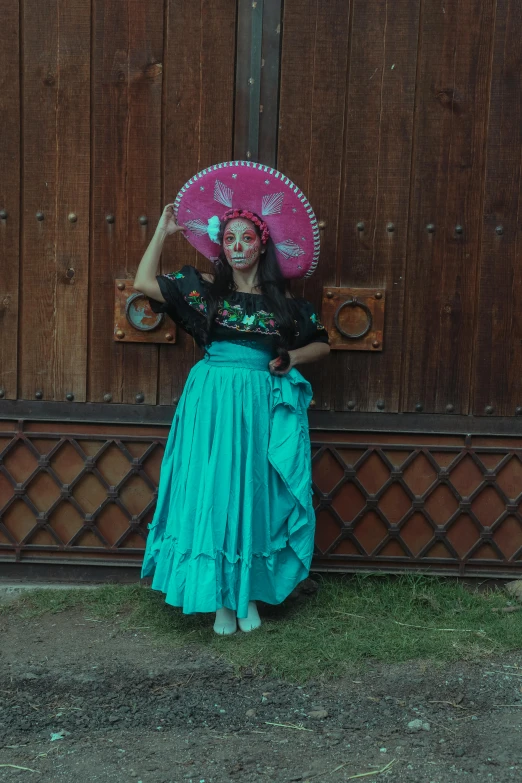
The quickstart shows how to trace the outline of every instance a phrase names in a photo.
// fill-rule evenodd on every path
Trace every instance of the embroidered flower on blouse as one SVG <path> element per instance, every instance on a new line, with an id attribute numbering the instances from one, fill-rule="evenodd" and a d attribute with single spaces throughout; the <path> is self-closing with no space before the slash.
<path id="1" fill-rule="evenodd" d="M 315 313 L 311 313 L 313 314 L 310 317 L 310 319 L 314 325 L 316 325 L 317 330 L 324 330 L 325 328 L 321 321 L 320 321 Z"/>
<path id="2" fill-rule="evenodd" d="M 243 307 L 239 304 L 234 305 L 224 299 L 222 307 L 219 308 L 216 319 L 216 323 L 229 328 L 234 328 L 246 332 L 252 332 L 268 334 L 279 335 L 274 314 L 261 310 L 249 315 L 245 311 Z"/>
<path id="3" fill-rule="evenodd" d="M 206 313 L 207 309 L 206 301 L 198 291 L 194 290 L 188 294 L 185 298 L 189 305 L 201 312 Z"/>
<path id="4" fill-rule="evenodd" d="M 173 273 L 166 273 L 164 276 L 171 279 L 184 279 L 184 276 L 180 271 Z"/>

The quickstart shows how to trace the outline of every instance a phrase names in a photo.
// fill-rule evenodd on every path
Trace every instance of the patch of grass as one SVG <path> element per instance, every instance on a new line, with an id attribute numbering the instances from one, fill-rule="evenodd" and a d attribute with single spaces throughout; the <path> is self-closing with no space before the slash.
<path id="1" fill-rule="evenodd" d="M 240 632 L 230 637 L 218 638 L 212 630 L 213 615 L 183 615 L 180 609 L 166 605 L 162 594 L 141 586 L 108 585 L 96 590 L 38 591 L 3 609 L 27 618 L 81 607 L 89 618 L 112 619 L 123 628 L 141 628 L 178 646 L 193 643 L 220 654 L 238 668 L 249 667 L 256 671 L 300 682 L 313 678 L 333 679 L 367 659 L 391 663 L 419 659 L 435 662 L 463 659 L 473 660 L 522 648 L 522 613 L 494 613 L 492 609 L 507 606 L 506 594 L 498 590 L 475 593 L 456 581 L 417 575 L 394 577 L 383 575 L 359 575 L 349 578 L 321 575 L 319 593 L 302 601 L 262 609 L 264 620 L 262 628 L 248 635 Z"/>

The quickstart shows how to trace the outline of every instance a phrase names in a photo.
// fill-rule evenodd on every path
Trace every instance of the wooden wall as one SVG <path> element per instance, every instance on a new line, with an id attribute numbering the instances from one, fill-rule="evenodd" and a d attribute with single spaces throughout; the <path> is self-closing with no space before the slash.
<path id="1" fill-rule="evenodd" d="M 435 0 L 327 0 L 285 0 L 282 27 L 277 165 L 306 191 L 324 227 L 321 264 L 315 276 L 301 288 L 319 307 L 323 284 L 387 288 L 383 353 L 334 352 L 327 363 L 310 371 L 318 409 L 346 410 L 351 400 L 359 411 L 413 411 L 511 416 L 522 403 L 522 271 L 518 259 L 522 132 L 521 6 L 518 0 L 470 0 L 442 3 Z M 132 277 L 164 204 L 173 200 L 180 186 L 199 169 L 231 157 L 238 117 L 234 112 L 237 9 L 235 0 L 12 0 L 3 11 L 0 33 L 0 112 L 3 119 L 3 140 L 0 151 L 0 293 L 0 385 L 7 400 L 63 400 L 134 403 L 139 393 L 147 404 L 170 404 L 178 398 L 195 354 L 192 340 L 180 333 L 177 345 L 116 344 L 113 339 L 114 278 Z M 180 236 L 166 246 L 163 269 L 202 261 Z M 275 20 L 273 4 L 267 0 L 267 20 Z M 262 138 L 261 149 L 273 149 L 272 141 Z"/>
<path id="2" fill-rule="evenodd" d="M 0 155 L 0 206 L 8 215 L 0 221 L 0 323 L 0 383 L 5 399 L 22 399 L 65 400 L 71 393 L 76 401 L 135 402 L 136 394 L 143 394 L 145 404 L 172 404 L 194 359 L 193 342 L 181 333 L 176 347 L 117 343 L 113 341 L 114 278 L 132 278 L 158 220 L 163 204 L 173 200 L 181 185 L 199 169 L 232 156 L 232 137 L 236 7 L 228 0 L 202 0 L 198 3 L 167 0 L 22 0 L 11 2 L 0 31 L 0 112 L 8 123 Z M 164 254 L 163 267 L 197 262 L 195 251 L 176 237 Z"/>
<path id="3" fill-rule="evenodd" d="M 345 411 L 350 400 L 362 411 L 400 411 L 512 416 L 522 403 L 522 367 L 521 266 L 516 256 L 522 226 L 518 220 L 522 149 L 520 40 L 522 33 L 522 7 L 514 0 L 470 0 L 442 3 L 431 0 L 350 0 L 331 0 L 323 5 L 307 0 L 285 0 L 278 166 L 308 192 L 319 218 L 326 222 L 321 263 L 314 278 L 304 288 L 319 304 L 323 285 L 386 287 L 387 297 L 383 353 L 341 352 L 331 355 L 329 370 L 320 379 L 317 402 L 322 407 Z"/>

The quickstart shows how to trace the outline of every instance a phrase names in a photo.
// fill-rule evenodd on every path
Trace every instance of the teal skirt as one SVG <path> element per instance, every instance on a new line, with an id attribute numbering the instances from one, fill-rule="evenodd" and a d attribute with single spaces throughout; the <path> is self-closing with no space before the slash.
<path id="1" fill-rule="evenodd" d="M 307 411 L 312 396 L 310 385 L 295 368 L 283 377 L 272 376 L 267 368 L 273 354 L 253 343 L 215 342 L 208 346 L 204 359 L 192 368 L 172 423 L 161 467 L 157 506 L 148 533 L 141 577 L 152 576 L 152 589 L 165 593 L 165 603 L 182 608 L 183 613 L 212 612 L 224 606 L 237 611 L 238 617 L 246 617 L 249 599 L 274 604 L 281 603 L 308 574 L 312 557 L 315 526 L 311 484 L 311 455 Z"/>

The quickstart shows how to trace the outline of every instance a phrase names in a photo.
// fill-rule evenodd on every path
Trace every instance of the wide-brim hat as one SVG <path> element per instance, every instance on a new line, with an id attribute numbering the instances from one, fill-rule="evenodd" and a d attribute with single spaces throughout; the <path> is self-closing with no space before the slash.
<path id="1" fill-rule="evenodd" d="M 320 248 L 320 238 L 317 220 L 312 207 L 300 189 L 290 180 L 277 170 L 265 165 L 249 161 L 231 161 L 214 165 L 201 171 L 190 179 L 181 189 L 174 202 L 174 211 L 177 223 L 185 227 L 184 235 L 197 250 L 212 261 L 216 261 L 220 251 L 219 243 L 211 239 L 211 235 L 216 238 L 215 227 L 226 211 L 233 208 L 257 213 L 268 226 L 282 273 L 287 278 L 308 277 L 313 273 L 318 263 Z"/>

